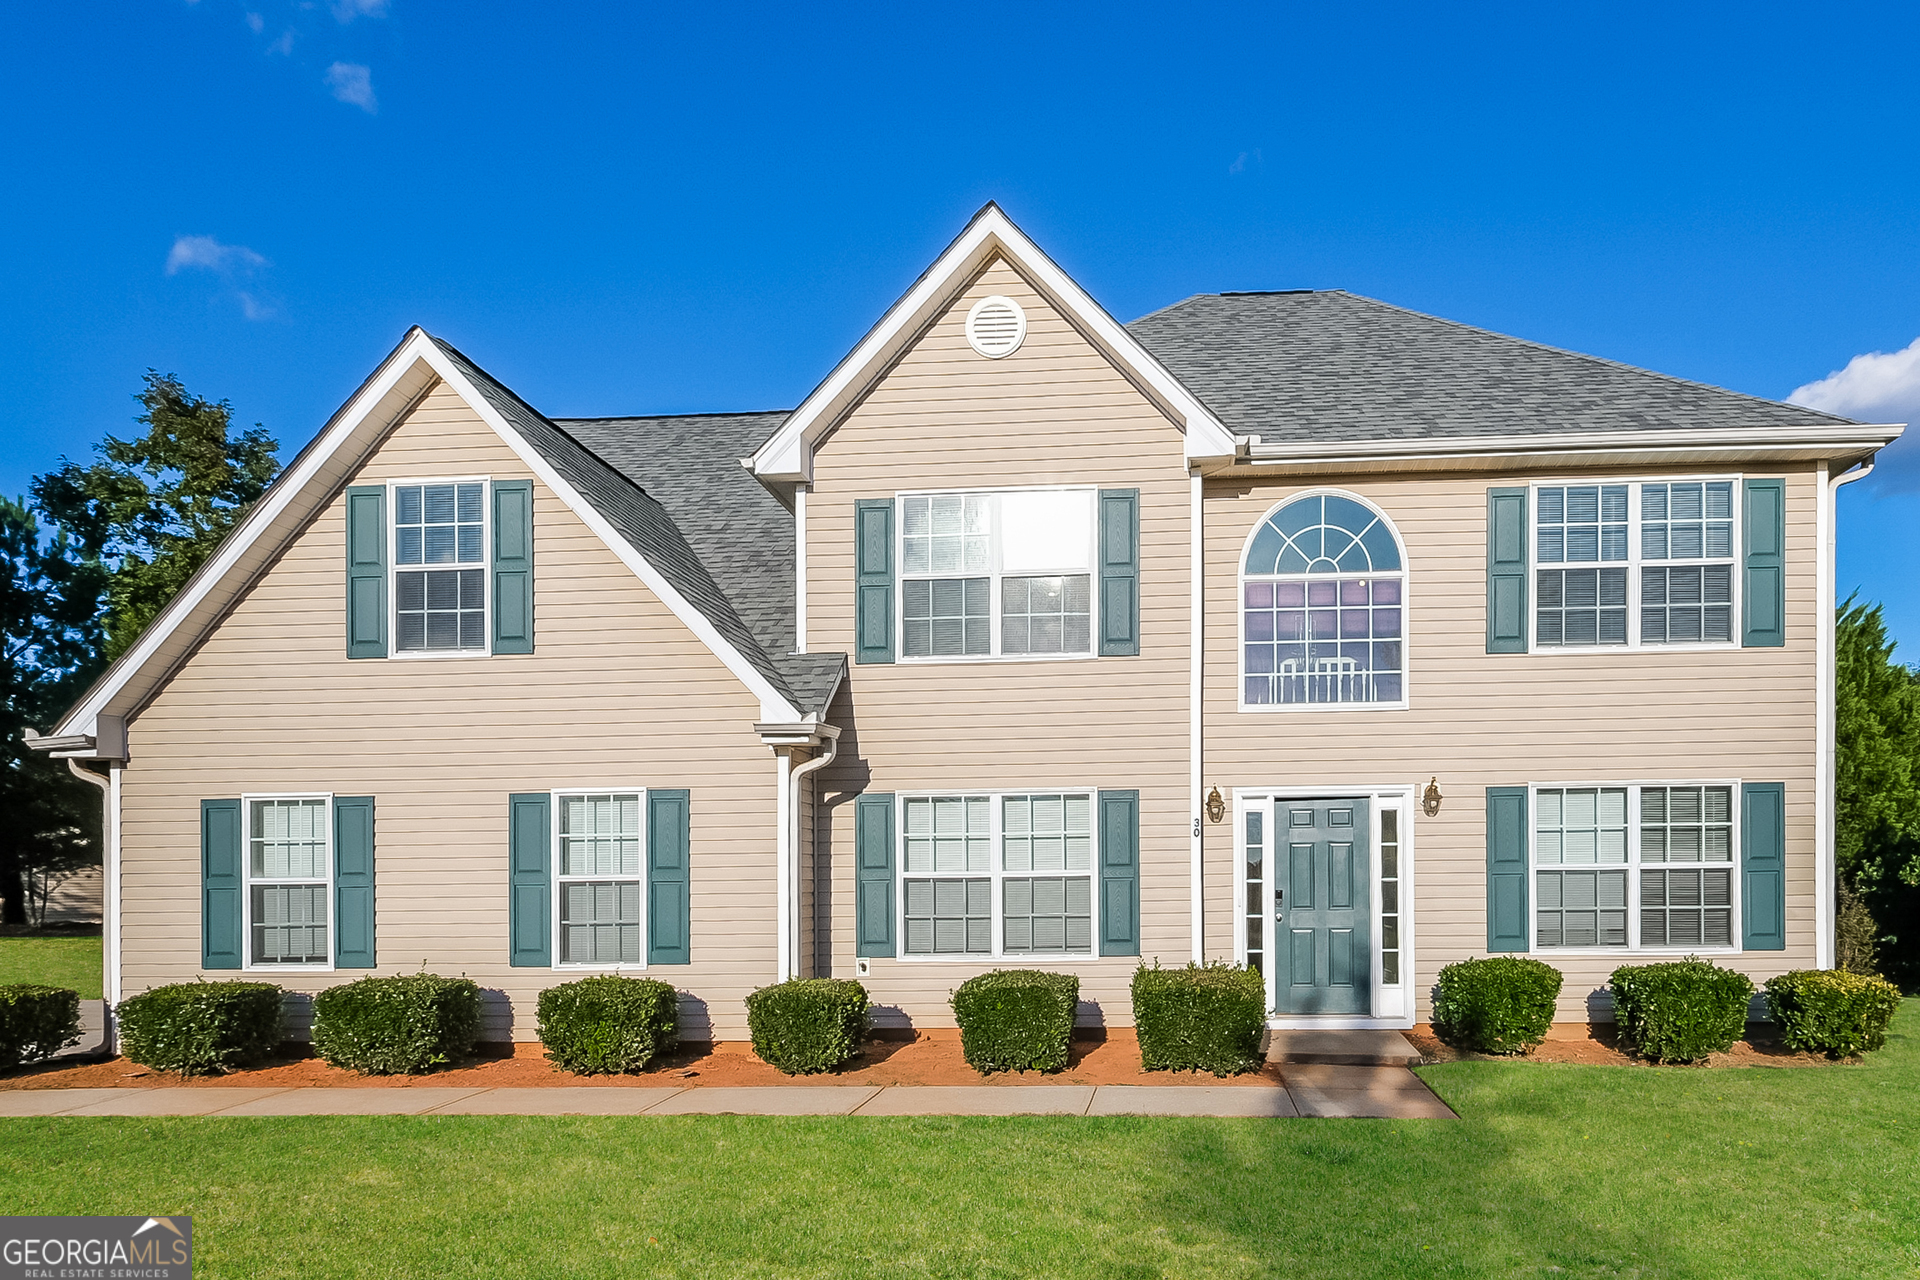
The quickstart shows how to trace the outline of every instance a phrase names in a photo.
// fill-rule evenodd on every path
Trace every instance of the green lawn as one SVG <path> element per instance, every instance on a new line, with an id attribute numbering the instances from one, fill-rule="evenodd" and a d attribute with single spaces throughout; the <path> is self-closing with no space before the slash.
<path id="1" fill-rule="evenodd" d="M 40 936 L 22 937 L 0 937 L 0 984 L 37 983 L 70 988 L 77 991 L 83 999 L 101 999 L 103 994 L 102 939 L 98 936 Z"/>
<path id="2" fill-rule="evenodd" d="M 1889 1048 L 1856 1068 L 1704 1071 L 1464 1062 L 1421 1072 L 1465 1118 L 1457 1122 L 658 1118 L 361 1118 L 0 1121 L 0 1212 L 193 1214 L 202 1276 L 1090 1276 L 1561 1276 L 1920 1276 L 1920 999 L 1905 1002 Z"/>

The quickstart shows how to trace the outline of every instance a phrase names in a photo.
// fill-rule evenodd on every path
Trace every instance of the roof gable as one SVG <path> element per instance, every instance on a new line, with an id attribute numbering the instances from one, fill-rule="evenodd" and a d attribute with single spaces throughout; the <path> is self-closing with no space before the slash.
<path id="1" fill-rule="evenodd" d="M 54 737 L 99 737 L 101 716 L 124 716 L 136 710 L 177 668 L 291 539 L 326 505 L 398 422 L 437 384 L 450 386 L 760 700 L 765 720 L 795 720 L 814 710 L 838 680 L 825 661 L 797 664 L 794 675 L 811 696 L 802 696 L 744 623 L 662 506 L 632 480 L 593 454 L 453 348 L 415 327 L 289 466 L 141 637 L 90 689 L 54 730 Z"/>
<path id="2" fill-rule="evenodd" d="M 845 358 L 748 460 L 755 474 L 768 481 L 803 482 L 812 479 L 812 447 L 850 411 L 899 356 L 993 258 L 1004 258 L 1184 433 L 1187 458 L 1230 458 L 1237 450 L 1233 435 L 1216 416 L 1039 248 L 994 204 L 988 204 Z"/>

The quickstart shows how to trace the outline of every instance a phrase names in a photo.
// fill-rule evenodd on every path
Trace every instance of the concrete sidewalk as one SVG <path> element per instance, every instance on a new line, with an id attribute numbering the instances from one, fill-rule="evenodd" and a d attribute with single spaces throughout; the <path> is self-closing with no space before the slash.
<path id="1" fill-rule="evenodd" d="M 1453 1114 L 1411 1071 L 1396 1067 L 1289 1065 L 1280 1086 L 985 1085 L 956 1087 L 801 1084 L 767 1087 L 642 1087 L 618 1085 L 515 1088 L 452 1088 L 435 1086 L 254 1088 L 221 1086 L 20 1090 L 0 1091 L 0 1117 L 103 1116 L 502 1115 L 669 1115 L 724 1114 L 788 1116 L 1045 1115 L 1116 1116 L 1452 1118 Z"/>

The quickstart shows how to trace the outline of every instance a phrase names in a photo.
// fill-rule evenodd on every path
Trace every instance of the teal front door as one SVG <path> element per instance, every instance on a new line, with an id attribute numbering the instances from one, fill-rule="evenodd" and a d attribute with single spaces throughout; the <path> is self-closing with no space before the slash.
<path id="1" fill-rule="evenodd" d="M 1371 1014 L 1372 921 L 1370 896 L 1369 811 L 1366 799 L 1294 800 L 1273 800 L 1274 967 L 1276 1011 L 1282 1014 Z"/>

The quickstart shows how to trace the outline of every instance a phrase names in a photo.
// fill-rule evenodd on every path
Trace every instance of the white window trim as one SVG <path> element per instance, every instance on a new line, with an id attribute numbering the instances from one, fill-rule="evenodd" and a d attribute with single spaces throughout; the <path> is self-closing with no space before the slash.
<path id="1" fill-rule="evenodd" d="M 1370 829 L 1369 869 L 1372 898 L 1372 1012 L 1367 1015 L 1282 1015 L 1275 1013 L 1275 978 L 1271 944 L 1265 949 L 1269 960 L 1263 975 L 1267 996 L 1267 1025 L 1274 1029 L 1405 1029 L 1414 1025 L 1416 943 L 1416 818 L 1420 783 L 1347 787 L 1235 788 L 1233 797 L 1234 951 L 1236 964 L 1247 964 L 1245 823 L 1248 812 L 1263 811 L 1269 893 L 1274 862 L 1273 805 L 1290 801 L 1355 798 L 1369 801 Z M 1398 813 L 1400 983 L 1389 987 L 1381 981 L 1382 934 L 1379 925 L 1379 889 L 1381 877 L 1380 814 L 1390 808 Z M 1267 927 L 1271 928 L 1271 897 L 1267 897 Z"/>
<path id="2" fill-rule="evenodd" d="M 1236 621 L 1236 702 L 1238 711 L 1259 714 L 1335 714 L 1403 711 L 1411 707 L 1413 687 L 1411 630 L 1412 621 L 1413 575 L 1408 545 L 1395 522 L 1381 507 L 1356 492 L 1330 487 L 1318 487 L 1292 493 L 1268 507 L 1251 526 L 1242 543 L 1236 563 L 1236 591 L 1234 610 Z M 1245 588 L 1249 578 L 1244 565 L 1253 541 L 1273 514 L 1296 500 L 1322 496 L 1338 496 L 1360 504 L 1376 514 L 1396 540 L 1403 566 L 1397 573 L 1401 584 L 1402 698 L 1395 702 L 1295 704 L 1249 703 L 1246 699 L 1246 623 Z M 1333 575 L 1251 575 L 1260 581 L 1309 580 L 1314 576 L 1328 577 Z"/>
<path id="3" fill-rule="evenodd" d="M 1529 654 L 1559 655 L 1573 653 L 1722 651 L 1742 648 L 1744 512 L 1744 475 L 1739 473 L 1619 476 L 1600 479 L 1577 478 L 1532 481 L 1528 485 L 1527 544 L 1527 641 Z M 1730 482 L 1732 486 L 1731 624 L 1729 641 L 1662 642 L 1644 643 L 1640 640 L 1642 567 L 1662 568 L 1721 563 L 1704 559 L 1688 561 L 1665 560 L 1648 562 L 1642 558 L 1641 521 L 1642 486 L 1649 484 Z M 1588 487 L 1624 484 L 1629 487 L 1628 560 L 1546 564 L 1538 561 L 1539 491 L 1544 488 Z M 1537 637 L 1539 571 L 1552 569 L 1627 568 L 1627 644 L 1541 645 Z"/>
<path id="4" fill-rule="evenodd" d="M 894 497 L 894 530 L 893 551 L 895 571 L 894 634 L 897 638 L 896 663 L 920 665 L 1089 661 L 1098 657 L 1101 630 L 1098 552 L 1099 505 L 1097 485 L 1039 485 L 1035 486 L 1000 486 L 900 491 Z M 904 531 L 903 502 L 907 498 L 1044 492 L 1084 492 L 1094 494 L 1088 537 L 1089 619 L 1089 649 L 1082 653 L 1001 654 L 1002 632 L 1001 581 L 1007 576 L 1071 576 L 1078 571 L 1062 570 L 1059 575 L 1049 575 L 1044 571 L 1023 571 L 1010 575 L 996 567 L 983 571 L 912 575 L 913 581 L 986 576 L 990 579 L 990 653 L 985 655 L 938 655 L 908 656 L 905 651 L 905 583 L 910 579 L 904 569 Z M 997 560 L 1001 544 L 997 528 L 990 536 L 993 553 Z"/>
<path id="5" fill-rule="evenodd" d="M 242 945 L 242 972 L 278 973 L 293 972 L 334 972 L 337 952 L 336 833 L 334 818 L 334 793 L 302 792 L 274 792 L 270 793 L 246 793 L 241 796 Z M 251 815 L 254 802 L 321 800 L 326 829 L 327 943 L 327 961 L 321 964 L 256 963 L 253 952 L 252 890 L 256 881 L 251 870 Z M 296 883 L 290 880 L 273 880 L 262 877 L 262 883 Z"/>
<path id="6" fill-rule="evenodd" d="M 1625 781 L 1549 781 L 1528 784 L 1527 841 L 1527 954 L 1534 956 L 1640 956 L 1673 957 L 1740 954 L 1743 949 L 1742 822 L 1741 781 L 1727 778 L 1689 779 L 1648 778 Z M 1730 862 L 1661 864 L 1653 869 L 1726 867 L 1731 873 L 1730 946 L 1711 946 L 1704 944 L 1643 947 L 1640 942 L 1640 828 L 1639 789 L 1713 786 L 1731 788 Z M 1628 790 L 1628 862 L 1617 864 L 1577 864 L 1574 869 L 1622 869 L 1627 871 L 1628 944 L 1624 947 L 1543 947 L 1537 941 L 1537 872 L 1566 868 L 1541 866 L 1537 860 L 1538 793 L 1543 790 L 1622 789 Z"/>
<path id="7" fill-rule="evenodd" d="M 389 634 L 388 659 L 405 661 L 467 659 L 491 656 L 493 579 L 493 507 L 490 475 L 455 477 L 440 476 L 389 480 L 386 484 L 385 538 L 387 547 L 387 625 Z M 475 649 L 401 651 L 399 647 L 397 576 L 404 569 L 398 563 L 396 490 L 403 486 L 482 484 L 482 540 L 483 558 L 479 566 L 485 571 L 485 584 L 483 588 L 483 646 Z M 441 568 L 446 566 L 404 566 L 405 571 Z"/>
<path id="8" fill-rule="evenodd" d="M 897 793 L 895 807 L 896 872 L 895 876 L 897 959 L 913 964 L 1048 964 L 1064 962 L 1086 963 L 1100 960 L 1101 925 L 1099 839 L 1099 788 L 1086 785 L 1038 786 L 997 789 L 939 789 Z M 1087 872 L 1005 871 L 1003 842 L 1003 800 L 1009 796 L 1085 795 L 1091 800 L 1089 824 L 1090 857 Z M 1090 946 L 1086 952 L 1054 951 L 1007 952 L 1004 947 L 1004 880 L 1084 876 L 1090 881 Z M 984 953 L 938 954 L 910 954 L 906 948 L 907 909 L 905 887 L 908 879 L 974 879 L 989 878 L 992 950 Z M 906 852 L 906 803 L 915 800 L 981 797 L 989 798 L 989 868 L 981 872 L 908 872 Z"/>
<path id="9" fill-rule="evenodd" d="M 631 785 L 597 787 L 572 787 L 555 789 L 549 792 L 549 847 L 551 851 L 550 937 L 552 941 L 552 969 L 584 973 L 632 973 L 646 970 L 649 950 L 650 883 L 650 835 L 646 787 Z M 636 794 L 639 800 L 639 843 L 640 927 L 639 962 L 598 963 L 561 961 L 561 887 L 563 882 L 625 880 L 625 876 L 563 876 L 561 869 L 561 801 L 569 797 Z"/>

